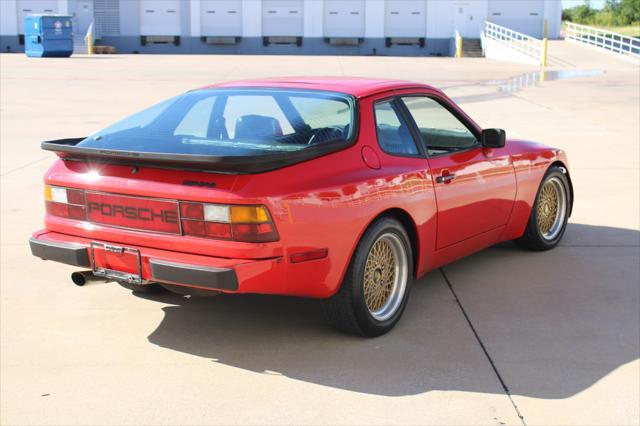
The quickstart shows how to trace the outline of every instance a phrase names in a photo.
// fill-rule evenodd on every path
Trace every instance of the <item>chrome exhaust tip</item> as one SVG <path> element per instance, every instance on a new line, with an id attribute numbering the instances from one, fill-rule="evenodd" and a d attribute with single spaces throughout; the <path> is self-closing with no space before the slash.
<path id="1" fill-rule="evenodd" d="M 79 271 L 71 273 L 71 279 L 74 284 L 78 286 L 83 286 L 90 283 L 95 282 L 107 282 L 111 280 L 105 278 L 94 275 L 92 271 Z"/>

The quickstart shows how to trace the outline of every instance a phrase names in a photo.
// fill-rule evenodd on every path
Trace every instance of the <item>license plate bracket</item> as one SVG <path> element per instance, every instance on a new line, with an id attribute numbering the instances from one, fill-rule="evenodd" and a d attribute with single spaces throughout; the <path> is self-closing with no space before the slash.
<path id="1" fill-rule="evenodd" d="M 142 277 L 142 260 L 140 251 L 137 249 L 93 241 L 90 244 L 90 250 L 92 269 L 94 275 L 119 281 L 123 281 L 132 284 L 144 284 Z"/>

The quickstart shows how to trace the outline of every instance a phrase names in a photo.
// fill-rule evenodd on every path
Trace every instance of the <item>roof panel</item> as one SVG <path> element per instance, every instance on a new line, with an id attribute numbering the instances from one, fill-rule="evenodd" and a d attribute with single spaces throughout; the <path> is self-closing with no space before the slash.
<path id="1" fill-rule="evenodd" d="M 344 77 L 277 77 L 275 78 L 253 79 L 219 83 L 202 87 L 205 88 L 228 87 L 265 87 L 300 88 L 332 91 L 345 93 L 353 95 L 357 97 L 362 97 L 388 90 L 412 87 L 433 88 L 425 84 L 408 81 L 376 78 Z"/>

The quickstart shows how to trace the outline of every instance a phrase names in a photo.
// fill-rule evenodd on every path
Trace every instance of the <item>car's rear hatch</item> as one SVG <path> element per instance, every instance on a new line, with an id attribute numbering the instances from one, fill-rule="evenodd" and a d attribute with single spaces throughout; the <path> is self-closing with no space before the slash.
<path id="1" fill-rule="evenodd" d="M 48 230 L 70 235 L 75 235 L 99 241 L 136 245 L 216 257 L 258 259 L 278 256 L 280 252 L 280 242 L 259 242 L 234 241 L 229 235 L 212 236 L 204 232 L 200 235 L 192 227 L 204 221 L 191 219 L 187 207 L 202 206 L 227 207 L 230 194 L 234 192 L 237 175 L 96 163 L 63 160 L 55 163 L 46 175 L 45 182 L 49 191 L 64 192 L 66 199 L 49 201 L 52 195 L 47 195 L 47 209 L 46 224 Z M 248 206 L 261 204 L 262 200 L 251 198 L 239 201 Z M 239 200 L 235 196 L 234 206 L 238 206 Z M 224 218 L 210 223 L 224 222 Z M 219 227 L 233 225 L 219 223 Z"/>

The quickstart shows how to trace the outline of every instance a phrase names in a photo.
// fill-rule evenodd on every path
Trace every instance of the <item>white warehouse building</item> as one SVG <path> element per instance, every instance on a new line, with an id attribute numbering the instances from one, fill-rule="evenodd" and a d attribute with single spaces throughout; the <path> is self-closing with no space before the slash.
<path id="1" fill-rule="evenodd" d="M 121 53 L 313 54 L 447 56 L 455 51 L 454 39 L 456 34 L 468 39 L 479 39 L 485 20 L 537 38 L 542 38 L 545 19 L 548 24 L 549 38 L 558 38 L 561 24 L 561 0 L 0 0 L 0 51 L 20 52 L 24 50 L 23 17 L 32 14 L 60 14 L 74 16 L 74 31 L 80 44 L 92 22 L 98 44 L 114 46 Z"/>

